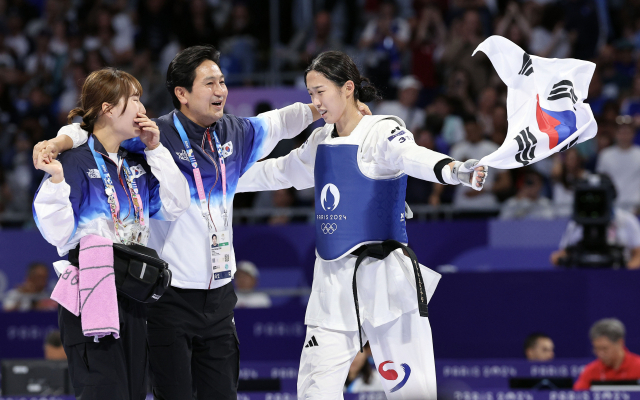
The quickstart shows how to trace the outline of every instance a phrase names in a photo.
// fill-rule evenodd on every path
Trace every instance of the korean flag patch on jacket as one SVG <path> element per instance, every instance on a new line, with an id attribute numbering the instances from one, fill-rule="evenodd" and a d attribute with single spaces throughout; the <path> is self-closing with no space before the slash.
<path id="1" fill-rule="evenodd" d="M 233 151 L 233 145 L 231 141 L 230 141 L 222 145 L 222 156 L 223 158 L 227 158 L 228 156 L 232 155 Z"/>

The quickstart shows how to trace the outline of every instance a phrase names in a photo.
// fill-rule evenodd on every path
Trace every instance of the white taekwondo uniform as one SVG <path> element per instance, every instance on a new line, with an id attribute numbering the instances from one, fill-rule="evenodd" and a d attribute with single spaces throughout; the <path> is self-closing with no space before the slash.
<path id="1" fill-rule="evenodd" d="M 429 319 L 420 317 L 416 295 L 416 283 L 411 261 L 399 248 L 382 260 L 365 258 L 358 270 L 357 290 L 364 334 L 368 340 L 387 395 L 389 399 L 436 399 L 435 367 Z M 404 189 L 407 175 L 434 182 L 452 183 L 450 168 L 442 168 L 453 160 L 447 156 L 416 145 L 412 134 L 406 130 L 403 121 L 394 116 L 364 116 L 350 136 L 338 137 L 332 124 L 316 129 L 303 145 L 286 156 L 257 163 L 239 180 L 238 192 L 282 189 L 293 186 L 300 190 L 314 186 L 314 176 L 318 179 L 318 164 L 316 158 L 320 146 L 350 149 L 355 157 L 357 147 L 357 166 L 362 182 L 405 178 L 401 199 L 395 199 L 402 209 L 396 217 L 404 232 Z M 362 244 L 382 241 L 364 237 L 346 244 L 337 256 L 322 257 L 317 250 L 312 291 L 304 322 L 308 326 L 298 378 L 298 399 L 342 399 L 343 386 L 351 363 L 360 348 L 352 282 L 356 258 L 351 252 Z M 316 230 L 318 242 L 343 229 L 340 224 L 350 218 L 348 200 L 345 186 L 327 184 L 316 191 Z M 428 300 L 430 299 L 440 278 L 440 274 L 420 265 Z M 354 207 L 372 207 L 370 199 L 358 198 Z M 336 214 L 327 216 L 323 210 L 335 210 Z"/>

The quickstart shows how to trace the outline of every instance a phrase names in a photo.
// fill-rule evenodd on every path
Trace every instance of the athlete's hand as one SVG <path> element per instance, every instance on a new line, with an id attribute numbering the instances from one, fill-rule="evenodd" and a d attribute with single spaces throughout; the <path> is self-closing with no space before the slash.
<path id="1" fill-rule="evenodd" d="M 372 113 L 368 106 L 366 104 L 359 101 L 357 101 L 357 107 L 359 111 L 362 115 L 372 115 Z"/>
<path id="2" fill-rule="evenodd" d="M 59 183 L 64 180 L 63 169 L 62 165 L 57 159 L 51 158 L 49 154 L 41 153 L 38 156 L 36 164 L 36 168 L 42 170 L 51 175 L 51 183 Z"/>
<path id="3" fill-rule="evenodd" d="M 140 129 L 140 140 L 146 145 L 148 150 L 152 150 L 156 149 L 159 145 L 160 141 L 160 132 L 158 127 L 156 123 L 148 118 L 145 114 L 137 113 L 138 117 L 134 119 L 134 121 Z"/>
<path id="4" fill-rule="evenodd" d="M 452 171 L 452 175 L 458 178 L 460 183 L 466 186 L 478 191 L 482 190 L 485 181 L 488 174 L 488 167 L 484 166 L 476 166 L 480 160 L 470 159 L 464 162 L 455 161 Z"/>
<path id="5" fill-rule="evenodd" d="M 60 150 L 54 141 L 50 140 L 46 140 L 38 143 L 34 146 L 32 157 L 34 166 L 39 169 L 37 165 L 40 154 L 44 154 L 48 155 L 50 159 L 56 159 L 60 152 Z"/>

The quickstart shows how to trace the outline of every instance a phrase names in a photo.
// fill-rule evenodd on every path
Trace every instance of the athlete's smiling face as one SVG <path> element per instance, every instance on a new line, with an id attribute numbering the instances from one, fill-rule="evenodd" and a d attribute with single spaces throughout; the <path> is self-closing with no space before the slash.
<path id="1" fill-rule="evenodd" d="M 326 123 L 333 124 L 340 120 L 346 109 L 349 102 L 353 102 L 353 81 L 347 81 L 341 88 L 321 73 L 312 70 L 306 76 L 306 81 L 308 92 L 311 97 L 312 102 Z"/>
<path id="2" fill-rule="evenodd" d="M 181 111 L 189 118 L 193 121 L 202 126 L 209 126 L 221 118 L 228 93 L 224 77 L 218 65 L 214 62 L 210 60 L 205 60 L 195 70 L 196 74 L 190 92 L 182 87 L 176 87 L 176 95 L 182 104 Z"/>

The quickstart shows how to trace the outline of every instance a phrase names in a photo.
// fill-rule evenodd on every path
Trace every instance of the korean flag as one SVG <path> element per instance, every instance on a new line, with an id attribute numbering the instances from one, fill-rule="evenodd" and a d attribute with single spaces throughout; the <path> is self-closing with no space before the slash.
<path id="1" fill-rule="evenodd" d="M 573 59 L 549 59 L 530 55 L 514 43 L 500 36 L 491 36 L 479 45 L 474 52 L 482 51 L 488 56 L 500 77 L 508 87 L 507 106 L 508 128 L 506 139 L 499 149 L 480 160 L 479 164 L 502 169 L 511 169 L 529 165 L 594 137 L 597 132 L 597 125 L 589 105 L 582 102 L 587 96 L 589 85 L 595 69 L 595 63 Z"/>

